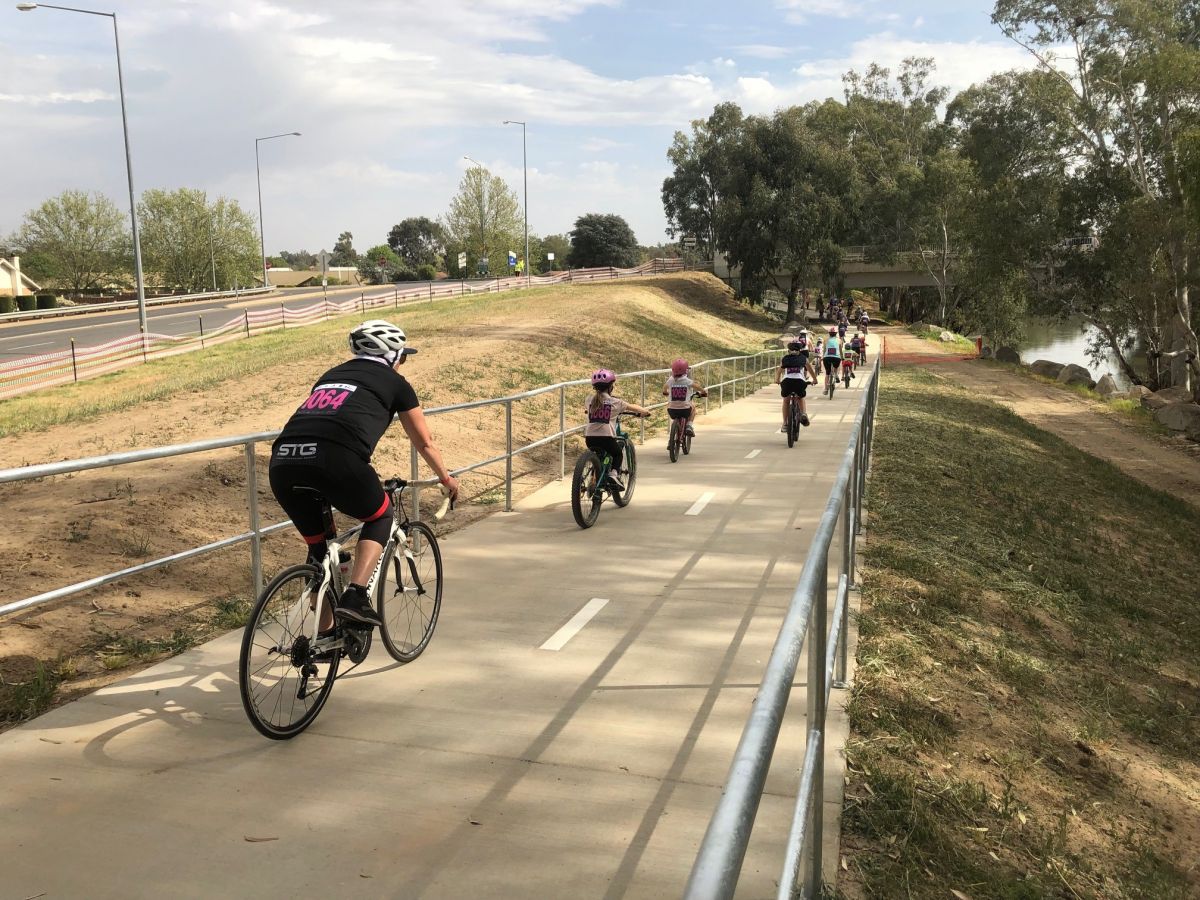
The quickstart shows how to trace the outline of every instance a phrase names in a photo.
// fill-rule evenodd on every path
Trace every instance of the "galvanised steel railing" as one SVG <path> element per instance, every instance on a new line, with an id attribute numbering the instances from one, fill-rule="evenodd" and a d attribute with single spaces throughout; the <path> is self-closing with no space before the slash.
<path id="1" fill-rule="evenodd" d="M 822 851 L 826 714 L 831 686 L 845 687 L 847 666 L 848 590 L 855 585 L 854 557 L 859 530 L 878 399 L 879 360 L 877 356 L 867 389 L 863 394 L 849 441 L 822 518 L 812 539 L 801 576 L 779 632 L 716 809 L 712 817 L 690 875 L 685 895 L 688 900 L 715 900 L 733 897 L 777 742 L 805 638 L 808 642 L 807 705 L 807 738 L 794 816 L 785 851 L 777 897 L 781 900 L 822 897 Z M 841 519 L 841 557 L 831 629 L 827 632 L 830 549 Z"/>
<path id="2" fill-rule="evenodd" d="M 246 491 L 249 531 L 19 600 L 0 603 L 0 616 L 62 599 L 142 573 L 244 543 L 250 543 L 252 583 L 256 597 L 263 587 L 261 543 L 264 536 L 291 526 L 289 520 L 262 527 L 258 505 L 258 475 L 256 467 L 256 446 L 275 440 L 278 430 L 232 437 L 0 470 L 0 484 L 34 480 L 42 478 L 241 446 L 246 464 Z M 567 426 L 567 389 L 591 384 L 584 380 L 556 384 L 500 398 L 488 399 L 425 410 L 427 416 L 501 405 L 505 411 L 505 452 L 453 470 L 455 476 L 505 461 L 505 510 L 512 510 L 513 458 L 558 440 L 561 478 L 565 475 L 567 437 L 583 430 L 584 425 Z M 706 412 L 711 400 L 719 405 L 747 394 L 772 372 L 783 351 L 765 350 L 758 353 L 710 360 L 694 365 L 692 370 L 711 392 L 704 401 Z M 555 392 L 559 395 L 559 430 L 521 446 L 514 446 L 513 410 L 516 403 Z M 666 375 L 666 368 L 621 374 L 619 378 L 640 384 L 641 404 L 657 409 L 666 403 L 648 403 L 649 378 Z M 413 450 L 411 481 L 419 481 L 419 459 Z M 413 514 L 419 516 L 420 485 L 413 489 Z M 646 420 L 642 420 L 638 441 L 644 441 Z M 710 384 L 705 376 L 715 373 L 717 380 Z"/>

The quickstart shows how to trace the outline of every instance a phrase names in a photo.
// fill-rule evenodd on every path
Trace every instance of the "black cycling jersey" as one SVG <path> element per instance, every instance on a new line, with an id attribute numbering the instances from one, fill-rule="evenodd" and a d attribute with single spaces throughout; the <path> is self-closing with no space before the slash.
<path id="1" fill-rule="evenodd" d="M 329 370 L 314 385 L 309 396 L 292 415 L 275 442 L 307 438 L 326 440 L 349 449 L 368 461 L 395 414 L 417 408 L 419 403 L 416 393 L 406 379 L 387 364 L 367 358 L 355 358 Z"/>
<path id="2" fill-rule="evenodd" d="M 790 352 L 781 359 L 780 363 L 780 367 L 784 369 L 784 377 L 804 377 L 807 369 L 809 354 L 805 349 L 794 353 Z"/>

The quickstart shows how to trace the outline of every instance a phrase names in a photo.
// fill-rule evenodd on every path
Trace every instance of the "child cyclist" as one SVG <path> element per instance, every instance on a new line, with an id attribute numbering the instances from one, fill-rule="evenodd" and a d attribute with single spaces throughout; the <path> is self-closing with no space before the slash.
<path id="1" fill-rule="evenodd" d="M 693 396 L 707 396 L 707 391 L 703 386 L 691 378 L 690 367 L 686 360 L 677 357 L 670 366 L 671 375 L 666 380 L 662 393 L 669 398 L 667 406 L 668 415 L 673 419 L 686 419 L 686 432 L 688 436 L 695 437 L 693 424 L 696 412 Z"/>
<path id="2" fill-rule="evenodd" d="M 648 417 L 651 413 L 647 409 L 612 396 L 616 375 L 610 370 L 602 368 L 592 373 L 591 382 L 595 392 L 587 405 L 588 422 L 584 434 L 587 447 L 602 455 L 606 453 L 613 459 L 612 468 L 608 476 L 608 485 L 615 492 L 624 492 L 624 486 L 618 476 L 622 471 L 623 455 L 620 443 L 616 440 L 615 423 L 620 415 L 631 413 L 640 417 Z"/>
<path id="3" fill-rule="evenodd" d="M 826 377 L 826 384 L 836 376 L 836 371 L 840 366 L 842 357 L 837 328 L 831 328 L 827 339 L 824 344 L 822 361 Z"/>
<path id="4" fill-rule="evenodd" d="M 801 425 L 809 426 L 805 398 L 810 376 L 815 380 L 815 370 L 806 346 L 798 340 L 789 343 L 787 353 L 781 360 L 776 373 L 775 381 L 781 388 L 783 423 L 780 431 L 786 433 L 788 425 L 790 397 L 795 396 L 799 397 Z"/>

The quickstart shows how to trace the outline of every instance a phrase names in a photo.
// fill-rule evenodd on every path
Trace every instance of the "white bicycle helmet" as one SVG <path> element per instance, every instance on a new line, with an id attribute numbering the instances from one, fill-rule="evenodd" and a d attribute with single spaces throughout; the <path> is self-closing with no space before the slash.
<path id="1" fill-rule="evenodd" d="M 414 348 L 407 347 L 405 333 L 401 328 L 384 320 L 372 320 L 361 323 L 349 333 L 349 348 L 356 355 L 378 356 L 395 358 L 417 352 Z"/>

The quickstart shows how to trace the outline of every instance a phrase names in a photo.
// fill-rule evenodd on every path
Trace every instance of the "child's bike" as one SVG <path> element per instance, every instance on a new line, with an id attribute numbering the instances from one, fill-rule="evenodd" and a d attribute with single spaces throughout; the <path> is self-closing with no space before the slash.
<path id="1" fill-rule="evenodd" d="M 677 462 L 680 453 L 687 456 L 690 452 L 692 437 L 687 431 L 687 419 L 678 419 L 672 418 L 670 432 L 668 438 L 668 451 L 671 462 Z"/>
<path id="2" fill-rule="evenodd" d="M 846 389 L 850 388 L 850 383 L 853 376 L 853 372 L 854 366 L 853 359 L 848 357 L 843 362 L 841 370 L 841 375 L 843 383 Z"/>
<path id="3" fill-rule="evenodd" d="M 616 422 L 616 440 L 621 445 L 624 462 L 624 489 L 618 491 L 610 485 L 609 481 L 613 460 L 609 453 L 599 454 L 590 448 L 585 450 L 577 459 L 572 480 L 572 513 L 579 527 L 586 529 L 596 524 L 604 498 L 610 495 L 618 507 L 626 507 L 630 501 L 636 485 L 637 463 L 634 444 L 622 429 L 619 416 Z"/>
<path id="4" fill-rule="evenodd" d="M 266 586 L 252 610 L 244 632 L 239 661 L 239 687 L 243 706 L 253 726 L 267 738 L 281 740 L 296 736 L 313 722 L 328 698 L 344 657 L 356 668 L 366 657 L 372 644 L 372 629 L 334 623 L 326 632 L 319 629 L 323 616 L 328 622 L 345 587 L 339 564 L 346 559 L 341 546 L 356 533 L 357 528 L 336 536 L 331 508 L 324 502 L 328 552 L 321 564 L 306 563 L 285 568 Z M 383 482 L 392 500 L 394 518 L 390 537 L 366 587 L 384 624 L 379 633 L 387 651 L 399 664 L 413 661 L 425 650 L 436 626 L 442 595 L 442 561 L 435 533 L 426 522 L 410 522 L 401 494 L 409 483 L 399 478 Z M 448 496 L 434 518 L 441 519 L 450 504 Z"/>
<path id="5" fill-rule="evenodd" d="M 827 369 L 825 379 L 825 388 L 823 393 L 827 395 L 829 399 L 833 398 L 838 378 L 834 375 L 832 367 Z"/>
<path id="6" fill-rule="evenodd" d="M 789 408 L 787 430 L 787 437 L 788 447 L 792 448 L 797 441 L 801 423 L 800 399 L 798 395 L 789 395 Z"/>

